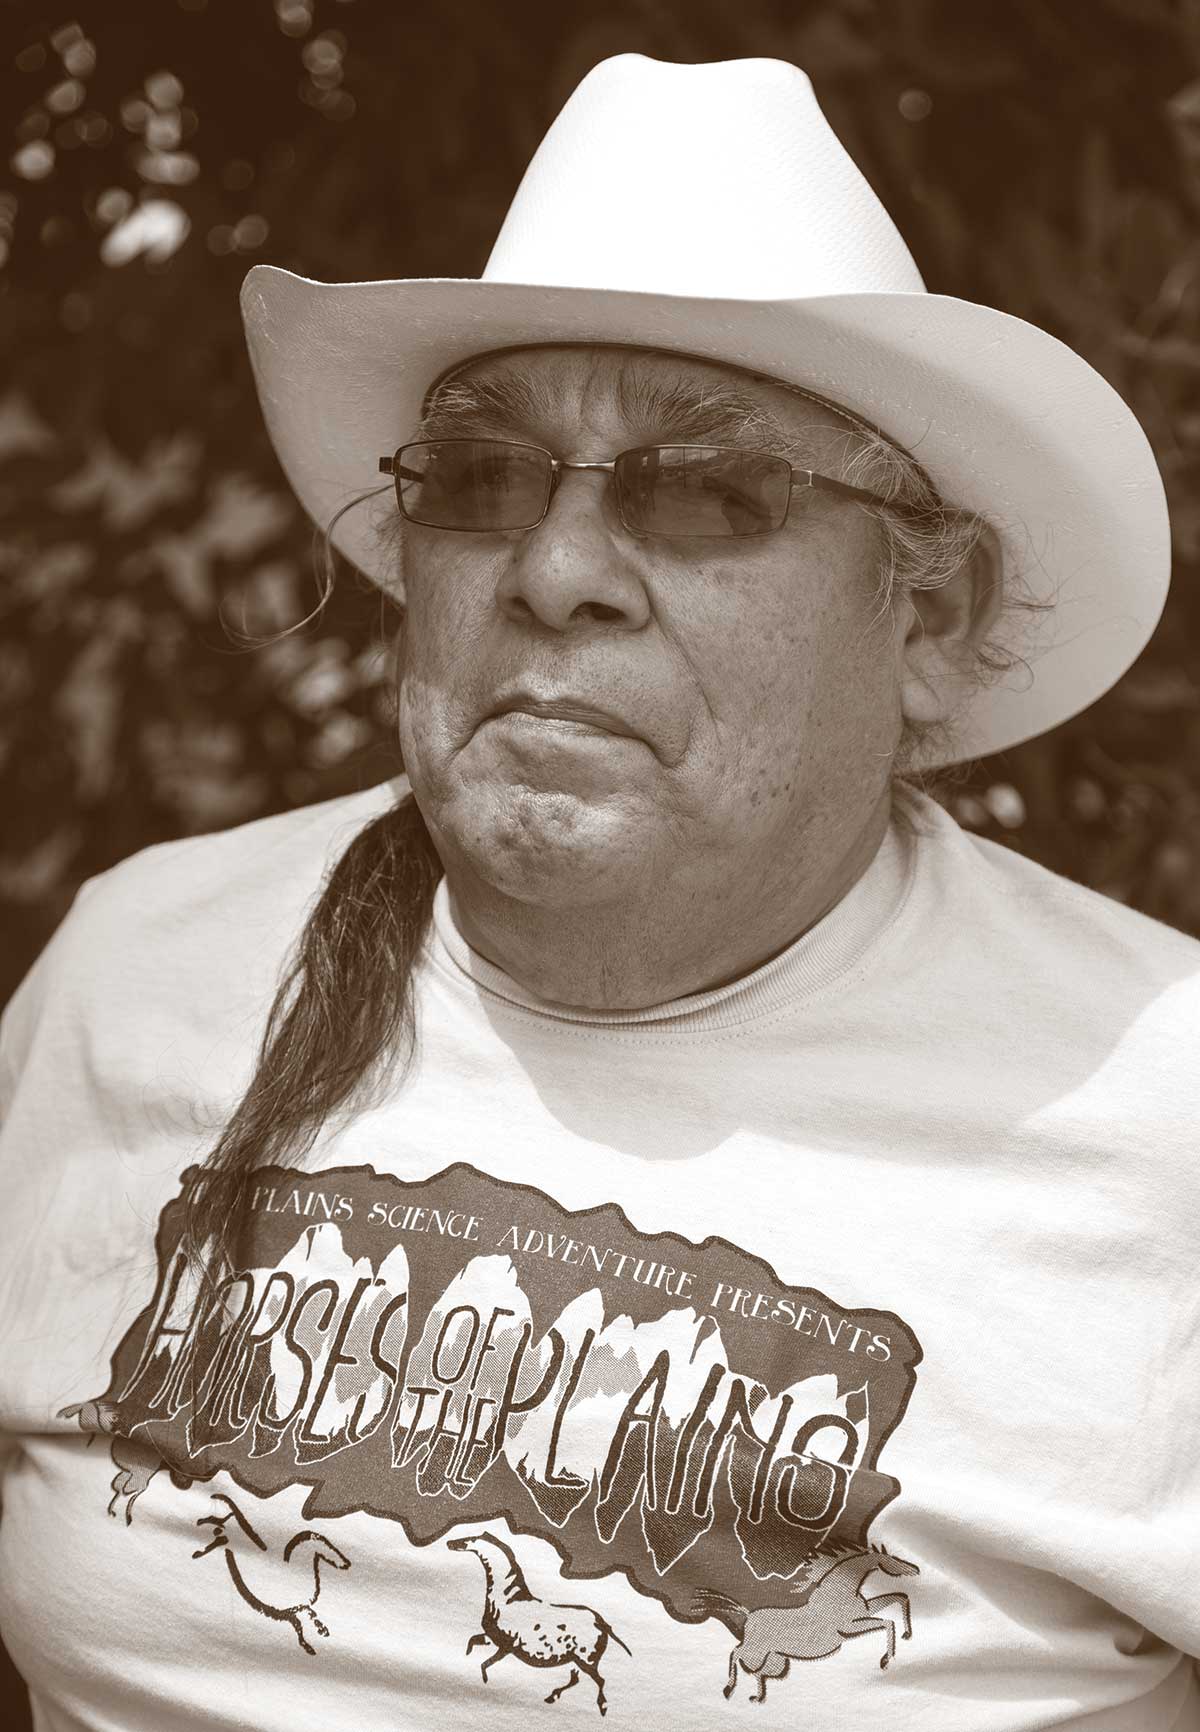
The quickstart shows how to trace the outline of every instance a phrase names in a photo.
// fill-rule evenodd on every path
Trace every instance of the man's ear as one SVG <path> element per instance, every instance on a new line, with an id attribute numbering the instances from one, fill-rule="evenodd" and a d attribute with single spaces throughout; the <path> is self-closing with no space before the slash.
<path id="1" fill-rule="evenodd" d="M 975 651 L 999 615 L 1002 597 L 1002 555 L 995 533 L 986 526 L 965 562 L 948 581 L 934 588 L 907 590 L 900 607 L 908 609 L 900 651 L 900 697 L 902 714 L 908 723 L 931 725 L 943 722 L 952 715 L 972 674 Z"/>

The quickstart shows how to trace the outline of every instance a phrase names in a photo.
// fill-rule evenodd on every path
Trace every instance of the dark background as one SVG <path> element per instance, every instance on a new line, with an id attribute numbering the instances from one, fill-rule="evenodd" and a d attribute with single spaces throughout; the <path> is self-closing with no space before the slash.
<path id="1" fill-rule="evenodd" d="M 372 783 L 394 771 L 379 608 L 368 586 L 347 570 L 323 619 L 303 631 L 247 648 L 305 617 L 316 597 L 308 523 L 288 493 L 260 423 L 236 306 L 240 278 L 257 259 L 325 280 L 479 274 L 520 175 L 554 113 L 594 62 L 627 49 L 681 62 L 772 54 L 806 68 L 830 120 L 895 217 L 931 289 L 990 303 L 1046 327 L 1085 355 L 1131 403 L 1154 445 L 1170 495 L 1177 569 L 1165 617 L 1137 667 L 1098 705 L 1050 735 L 960 772 L 940 795 L 962 823 L 1183 929 L 1200 933 L 1200 26 L 1199 0 L 617 0 L 603 8 L 472 0 L 124 0 L 84 7 L 0 2 L 0 1002 L 36 956 L 81 880 L 151 842 L 228 825 Z"/>

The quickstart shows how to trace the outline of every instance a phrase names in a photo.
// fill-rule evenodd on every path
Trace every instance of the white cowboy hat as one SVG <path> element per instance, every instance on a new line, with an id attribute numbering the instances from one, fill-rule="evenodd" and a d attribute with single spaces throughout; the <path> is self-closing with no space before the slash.
<path id="1" fill-rule="evenodd" d="M 265 265 L 250 270 L 241 293 L 248 343 L 267 426 L 294 493 L 319 525 L 378 480 L 378 458 L 413 437 L 429 385 L 469 356 L 512 346 L 576 341 L 642 346 L 706 357 L 810 388 L 867 418 L 916 455 L 950 504 L 986 514 L 1000 535 L 1006 563 L 1034 598 L 1055 602 L 1019 643 L 1028 665 L 965 698 L 953 758 L 976 758 L 1044 732 L 1099 698 L 1139 655 L 1161 612 L 1169 577 L 1169 530 L 1163 487 L 1149 443 L 1129 407 L 1086 361 L 1038 327 L 985 306 L 927 292 L 901 235 L 820 112 L 808 77 L 790 64 L 766 58 L 683 66 L 628 53 L 601 63 L 586 76 L 547 133 L 516 194 L 482 278 L 323 284 Z M 333 542 L 368 577 L 382 575 L 376 522 L 365 509 L 340 519 Z M 952 758 L 930 752 L 925 768 Z"/>

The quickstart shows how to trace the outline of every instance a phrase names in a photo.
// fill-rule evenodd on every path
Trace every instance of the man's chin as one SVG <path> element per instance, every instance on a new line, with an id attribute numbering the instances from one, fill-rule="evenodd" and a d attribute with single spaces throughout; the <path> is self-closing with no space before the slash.
<path id="1" fill-rule="evenodd" d="M 567 789 L 520 786 L 490 792 L 486 798 L 459 798 L 438 816 L 442 842 L 472 874 L 506 897 L 547 906 L 572 906 L 627 893 L 631 881 L 646 864 L 644 825 L 624 798 L 614 794 L 602 799 Z"/>

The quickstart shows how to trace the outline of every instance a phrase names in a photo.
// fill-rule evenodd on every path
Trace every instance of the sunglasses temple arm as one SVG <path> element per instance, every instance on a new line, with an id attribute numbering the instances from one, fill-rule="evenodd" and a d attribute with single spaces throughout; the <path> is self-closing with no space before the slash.
<path id="1" fill-rule="evenodd" d="M 401 479 L 416 480 L 422 479 L 420 474 L 396 462 L 395 457 L 379 457 L 379 471 Z"/>
<path id="2" fill-rule="evenodd" d="M 805 469 L 793 468 L 792 473 L 794 483 L 798 482 L 802 485 L 835 494 L 839 496 L 878 506 L 887 506 L 890 502 L 878 494 Z"/>

